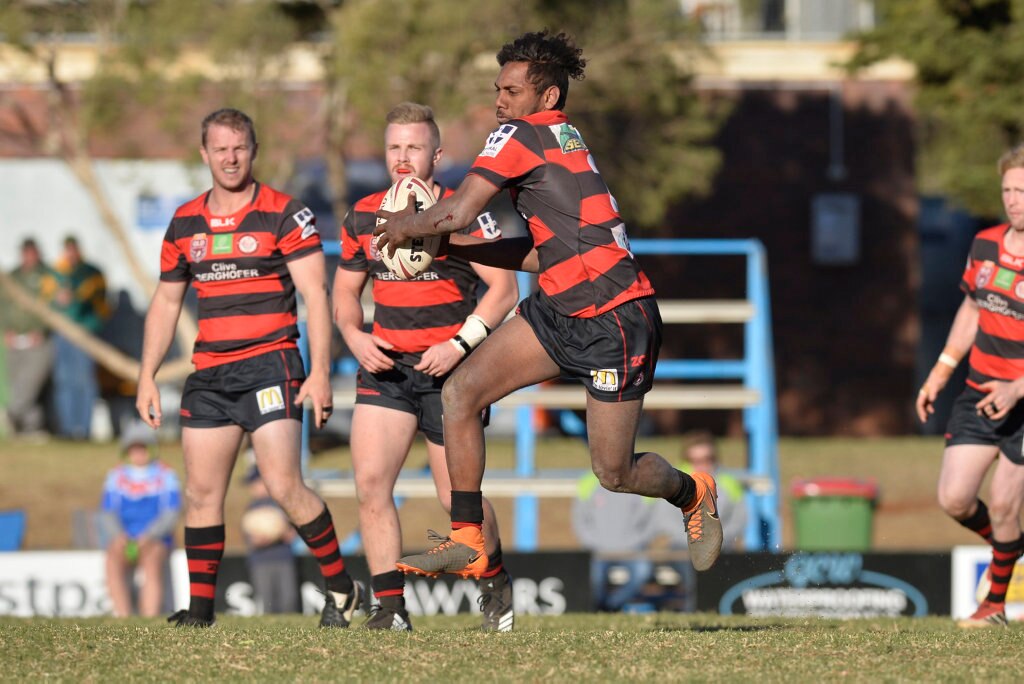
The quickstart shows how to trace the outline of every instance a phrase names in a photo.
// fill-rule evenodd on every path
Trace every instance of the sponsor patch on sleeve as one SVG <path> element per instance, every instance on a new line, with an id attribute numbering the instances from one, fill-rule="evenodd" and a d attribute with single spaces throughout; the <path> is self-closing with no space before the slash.
<path id="1" fill-rule="evenodd" d="M 517 126 L 510 124 L 505 124 L 490 133 L 487 140 L 484 148 L 478 156 L 496 157 L 517 129 Z"/>
<path id="2" fill-rule="evenodd" d="M 481 236 L 485 239 L 497 239 L 502 235 L 500 227 L 489 211 L 477 215 L 477 222 L 480 228 Z"/>
<path id="3" fill-rule="evenodd" d="M 298 226 L 302 228 L 302 232 L 300 238 L 303 240 L 318 232 L 315 225 L 315 216 L 310 208 L 304 208 L 292 216 Z"/>

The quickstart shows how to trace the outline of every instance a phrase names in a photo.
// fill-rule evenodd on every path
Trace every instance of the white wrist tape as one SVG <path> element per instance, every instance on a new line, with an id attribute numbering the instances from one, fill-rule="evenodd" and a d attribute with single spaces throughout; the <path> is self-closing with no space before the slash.
<path id="1" fill-rule="evenodd" d="M 450 341 L 463 355 L 467 354 L 484 340 L 491 331 L 484 320 L 478 315 L 472 314 L 467 317 L 465 322 L 458 332 Z"/>
<path id="2" fill-rule="evenodd" d="M 938 363 L 941 363 L 951 368 L 955 369 L 959 366 L 959 361 L 947 353 L 943 352 L 938 358 Z"/>

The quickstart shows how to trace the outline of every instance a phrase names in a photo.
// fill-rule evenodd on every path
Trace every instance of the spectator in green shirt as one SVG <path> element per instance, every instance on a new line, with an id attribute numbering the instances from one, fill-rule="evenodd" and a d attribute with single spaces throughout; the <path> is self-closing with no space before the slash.
<path id="1" fill-rule="evenodd" d="M 98 386 L 95 363 L 89 355 L 63 336 L 55 335 L 54 397 L 60 435 L 74 439 L 85 439 L 89 437 L 93 407 L 98 397 Z M 98 334 L 109 316 L 105 279 L 103 273 L 95 266 L 84 261 L 76 237 L 65 237 L 63 257 L 55 265 L 55 278 L 48 287 L 53 290 L 54 308 L 93 334 Z"/>
<path id="2" fill-rule="evenodd" d="M 3 330 L 9 392 L 7 412 L 11 427 L 16 434 L 29 435 L 44 435 L 46 423 L 42 395 L 53 366 L 53 348 L 47 328 L 39 318 L 11 301 L 6 301 L 0 310 Z M 53 272 L 42 260 L 39 248 L 34 238 L 27 238 L 22 242 L 20 250 L 20 264 L 9 274 L 13 281 L 32 296 L 43 297 L 45 280 L 54 278 Z"/>

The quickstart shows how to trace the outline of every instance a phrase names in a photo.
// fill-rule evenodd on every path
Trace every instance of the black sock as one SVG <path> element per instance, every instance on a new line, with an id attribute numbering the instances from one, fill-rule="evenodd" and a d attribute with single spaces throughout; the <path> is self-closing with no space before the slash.
<path id="1" fill-rule="evenodd" d="M 190 588 L 190 599 L 189 614 L 207 620 L 212 620 L 214 616 L 214 602 L 219 565 L 224 553 L 225 525 L 220 525 L 199 528 L 186 526 L 184 532 L 184 541 L 189 570 Z"/>
<path id="2" fill-rule="evenodd" d="M 488 565 L 486 571 L 482 574 L 481 579 L 491 578 L 503 571 L 503 560 L 500 540 L 494 552 L 488 555 Z"/>
<path id="3" fill-rule="evenodd" d="M 325 505 L 323 512 L 312 521 L 296 527 L 297 531 L 319 563 L 320 569 L 324 578 L 326 589 L 333 592 L 347 594 L 353 590 L 353 581 L 345 569 L 345 565 L 339 551 L 339 546 L 329 511 Z"/>
<path id="4" fill-rule="evenodd" d="M 405 575 L 396 569 L 391 571 L 371 576 L 371 587 L 376 598 L 380 601 L 382 605 L 385 605 L 385 599 L 391 599 L 400 600 L 402 605 L 404 606 Z"/>
<path id="5" fill-rule="evenodd" d="M 978 498 L 976 511 L 972 515 L 965 519 L 956 521 L 961 525 L 970 530 L 975 532 L 989 543 L 992 544 L 992 531 L 991 522 L 986 504 Z"/>
<path id="6" fill-rule="evenodd" d="M 676 493 L 671 497 L 666 499 L 674 506 L 683 509 L 691 504 L 696 493 L 696 484 L 693 478 L 689 475 L 678 470 L 675 470 L 679 478 L 679 487 Z"/>
<path id="7" fill-rule="evenodd" d="M 451 495 L 451 514 L 452 528 L 456 529 L 460 527 L 471 526 L 482 527 L 483 517 L 482 493 L 478 491 L 453 491 Z"/>

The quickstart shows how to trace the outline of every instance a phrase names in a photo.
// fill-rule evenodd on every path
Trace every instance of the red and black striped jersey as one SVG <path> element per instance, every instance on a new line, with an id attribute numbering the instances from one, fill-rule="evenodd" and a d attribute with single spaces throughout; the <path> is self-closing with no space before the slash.
<path id="1" fill-rule="evenodd" d="M 350 210 L 343 222 L 339 268 L 350 271 L 367 272 L 372 281 L 372 294 L 375 306 L 373 333 L 392 344 L 395 352 L 417 354 L 434 345 L 452 338 L 476 307 L 476 290 L 479 278 L 468 261 L 454 256 L 435 257 L 428 269 L 412 280 L 402 280 L 390 272 L 380 259 L 372 234 L 376 222 L 375 213 L 380 206 L 386 190 L 361 198 Z M 462 232 L 489 239 L 500 237 L 500 230 L 488 211 L 477 217 L 477 222 Z M 442 188 L 442 198 L 452 194 L 452 190 Z"/>
<path id="2" fill-rule="evenodd" d="M 978 330 L 969 357 L 968 384 L 978 389 L 981 384 L 991 380 L 1011 381 L 1024 376 L 1024 255 L 1019 256 L 1009 253 L 1003 244 L 1003 238 L 1009 228 L 1007 223 L 983 230 L 975 235 L 961 283 L 961 289 L 975 300 L 979 308 Z"/>
<path id="3" fill-rule="evenodd" d="M 629 300 L 654 294 L 654 290 L 630 251 L 625 226 L 619 215 L 617 206 L 580 134 L 562 111 L 551 110 L 508 121 L 493 131 L 469 172 L 478 175 L 500 188 L 508 188 L 518 211 L 528 222 L 540 263 L 539 284 L 543 295 L 554 309 L 567 316 L 590 317 L 603 313 Z"/>
<path id="4" fill-rule="evenodd" d="M 190 281 L 198 295 L 199 332 L 193 351 L 193 364 L 200 369 L 255 356 L 278 349 L 295 348 L 298 335 L 295 287 L 287 267 L 288 262 L 322 250 L 313 212 L 297 200 L 257 182 L 252 202 L 232 216 L 211 216 L 207 202 L 208 192 L 179 207 L 166 232 L 161 253 L 161 281 Z"/>

